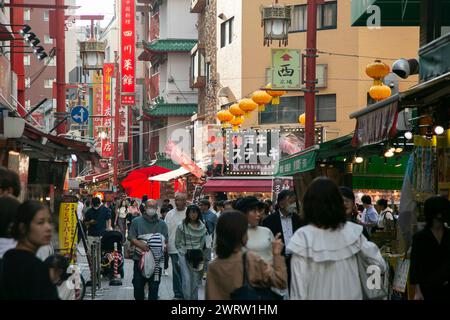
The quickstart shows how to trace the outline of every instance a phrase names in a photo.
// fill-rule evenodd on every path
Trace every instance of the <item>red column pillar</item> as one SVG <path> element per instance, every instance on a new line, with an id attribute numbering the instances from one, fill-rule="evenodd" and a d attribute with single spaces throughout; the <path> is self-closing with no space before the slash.
<path id="1" fill-rule="evenodd" d="M 65 72 L 65 15 L 63 7 L 65 5 L 63 0 L 55 0 L 57 6 L 56 11 L 56 54 L 57 64 L 56 69 L 57 103 L 57 112 L 60 119 L 58 120 L 62 120 L 66 111 L 66 95 Z M 66 123 L 62 123 L 62 124 L 58 126 L 57 131 L 58 134 L 62 134 L 66 133 Z"/>
<path id="2" fill-rule="evenodd" d="M 24 45 L 21 35 L 15 34 L 15 35 L 18 40 L 11 41 L 11 70 L 17 74 L 17 78 L 18 82 L 17 87 L 18 102 L 23 106 L 25 106 L 25 76 L 24 57 L 24 53 L 13 53 L 19 51 L 24 51 L 23 48 L 18 47 Z M 10 20 L 11 24 L 16 25 L 24 25 L 24 9 L 21 7 L 15 7 L 12 5 L 19 4 L 23 4 L 25 0 L 11 0 L 10 16 Z M 18 113 L 22 116 L 26 115 L 26 110 L 25 110 L 17 104 Z M 24 27 L 21 26 L 12 26 L 12 31 L 16 33 Z M 8 99 L 10 97 L 4 97 Z"/>
<path id="3" fill-rule="evenodd" d="M 317 24 L 317 0 L 308 0 L 307 5 L 307 38 L 306 61 L 306 86 L 305 99 L 306 109 L 305 113 L 306 117 L 305 126 L 305 147 L 312 147 L 315 143 L 315 92 L 316 70 L 316 56 L 317 50 L 316 46 Z"/>

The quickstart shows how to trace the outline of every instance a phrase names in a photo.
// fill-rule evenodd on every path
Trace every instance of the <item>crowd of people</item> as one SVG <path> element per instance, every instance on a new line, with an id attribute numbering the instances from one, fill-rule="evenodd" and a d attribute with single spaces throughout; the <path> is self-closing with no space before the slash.
<path id="1" fill-rule="evenodd" d="M 378 230 L 390 230 L 395 227 L 395 215 L 385 200 L 381 199 L 374 206 L 369 196 L 362 197 L 363 210 L 358 210 L 353 191 L 346 187 L 338 187 L 332 180 L 323 177 L 315 179 L 308 187 L 301 202 L 301 210 L 297 209 L 296 193 L 285 189 L 279 193 L 275 203 L 251 196 L 213 203 L 205 197 L 197 203 L 188 203 L 186 194 L 176 194 L 174 205 L 160 199 L 129 199 L 125 196 L 110 203 L 103 203 L 95 197 L 87 201 L 79 200 L 78 216 L 85 226 L 89 242 L 99 241 L 109 230 L 118 230 L 126 241 L 133 263 L 133 275 L 134 299 L 139 300 L 157 300 L 162 277 L 166 276 L 170 259 L 174 300 L 199 300 L 199 290 L 205 280 L 205 299 L 223 300 L 269 299 L 273 300 L 290 299 L 363 299 L 365 290 L 360 267 L 369 264 L 378 267 L 382 273 L 388 269 L 378 247 L 368 240 Z M 67 261 L 55 255 L 42 260 L 37 251 L 51 242 L 53 224 L 49 208 L 37 201 L 30 200 L 20 203 L 17 198 L 20 193 L 20 185 L 17 174 L 0 167 L 0 299 L 63 299 L 65 294 L 62 289 Z M 424 210 L 427 226 L 414 236 L 411 252 L 410 281 L 415 290 L 415 299 L 450 299 L 450 235 L 448 227 L 450 212 L 450 202 L 442 196 L 434 196 L 425 201 Z M 147 285 L 148 297 L 144 296 Z"/>

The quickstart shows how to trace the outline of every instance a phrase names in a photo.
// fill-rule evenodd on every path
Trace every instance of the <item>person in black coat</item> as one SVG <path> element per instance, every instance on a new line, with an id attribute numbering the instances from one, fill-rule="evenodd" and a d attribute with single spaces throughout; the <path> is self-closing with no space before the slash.
<path id="1" fill-rule="evenodd" d="M 304 225 L 298 214 L 292 213 L 289 209 L 295 202 L 296 195 L 295 192 L 288 190 L 283 190 L 278 195 L 277 201 L 274 212 L 264 219 L 263 226 L 269 228 L 275 236 L 279 233 L 281 233 L 281 238 L 284 244 L 284 247 L 282 253 L 286 260 L 286 264 L 288 272 L 288 282 L 290 283 L 291 276 L 290 267 L 290 260 L 291 256 L 285 249 L 295 231 Z"/>

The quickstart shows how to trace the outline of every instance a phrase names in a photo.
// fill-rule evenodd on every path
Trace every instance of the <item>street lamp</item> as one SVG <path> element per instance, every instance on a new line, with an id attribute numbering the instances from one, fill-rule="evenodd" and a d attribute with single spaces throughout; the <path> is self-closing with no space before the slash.
<path id="1" fill-rule="evenodd" d="M 91 40 L 81 42 L 79 43 L 80 47 L 80 52 L 82 63 L 83 68 L 85 71 L 92 70 L 102 70 L 105 57 L 105 53 L 106 43 L 104 42 L 98 41 L 94 39 L 89 39 Z"/>
<path id="2" fill-rule="evenodd" d="M 278 0 L 275 0 L 275 3 L 269 6 L 262 8 L 261 13 L 262 18 L 261 25 L 264 29 L 264 45 L 270 46 L 273 40 L 278 40 L 280 45 L 286 46 L 288 43 L 288 35 L 289 29 L 291 22 L 291 7 L 283 4 L 278 4 Z"/>

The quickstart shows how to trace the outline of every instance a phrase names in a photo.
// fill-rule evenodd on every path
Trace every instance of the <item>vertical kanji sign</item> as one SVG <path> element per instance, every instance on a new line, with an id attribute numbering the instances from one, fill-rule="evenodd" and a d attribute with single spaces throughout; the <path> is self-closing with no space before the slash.
<path id="1" fill-rule="evenodd" d="M 111 97 L 111 79 L 114 72 L 114 64 L 108 63 L 104 64 L 103 71 L 103 100 L 102 115 L 105 116 L 102 120 L 102 126 L 108 130 L 108 137 L 102 140 L 102 158 L 108 158 L 113 157 L 113 146 L 111 137 L 112 137 L 112 122 Z"/>
<path id="2" fill-rule="evenodd" d="M 121 103 L 123 105 L 135 105 L 135 26 L 135 0 L 122 0 L 121 34 L 121 71 L 122 81 L 121 90 L 122 94 Z"/>
<path id="3" fill-rule="evenodd" d="M 272 89 L 301 89 L 301 54 L 300 50 L 280 49 L 272 49 Z"/>
<path id="4" fill-rule="evenodd" d="M 94 73 L 93 82 L 93 109 L 92 114 L 95 116 L 102 115 L 102 104 L 103 100 L 102 93 L 102 76 L 98 73 Z M 93 120 L 93 138 L 97 138 L 99 134 L 99 130 L 98 130 L 102 125 L 102 118 L 98 117 L 94 117 Z M 100 152 L 100 146 L 99 148 L 99 154 Z"/>

